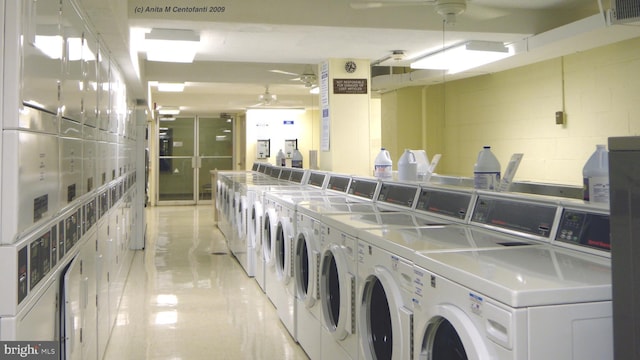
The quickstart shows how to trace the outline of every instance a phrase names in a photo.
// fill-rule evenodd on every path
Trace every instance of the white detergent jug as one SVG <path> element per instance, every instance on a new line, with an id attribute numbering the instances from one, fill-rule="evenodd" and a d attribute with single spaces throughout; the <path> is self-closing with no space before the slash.
<path id="1" fill-rule="evenodd" d="M 392 161 L 389 153 L 385 148 L 381 148 L 381 149 L 374 162 L 374 176 L 378 178 L 387 179 L 392 179 Z"/>
<path id="2" fill-rule="evenodd" d="M 292 156 L 292 167 L 295 168 L 303 168 L 303 156 L 301 152 L 296 148 L 297 149 L 294 149 Z"/>
<path id="3" fill-rule="evenodd" d="M 429 159 L 425 150 L 411 150 L 415 156 L 417 164 L 417 181 L 424 181 L 427 177 L 428 172 L 430 163 Z"/>
<path id="4" fill-rule="evenodd" d="M 284 153 L 281 148 L 277 153 L 276 158 L 276 166 L 286 166 L 286 158 Z"/>
<path id="5" fill-rule="evenodd" d="M 484 146 L 482 150 L 479 152 L 476 164 L 474 166 L 474 185 L 476 189 L 496 190 L 500 182 L 501 169 L 499 161 L 491 151 L 489 146 Z"/>
<path id="6" fill-rule="evenodd" d="M 405 149 L 404 152 L 398 161 L 398 180 L 403 181 L 417 181 L 417 162 L 416 157 L 412 150 L 408 149 Z"/>
<path id="7" fill-rule="evenodd" d="M 594 152 L 583 167 L 583 182 L 584 180 L 583 196 L 584 200 L 592 202 L 605 203 L 609 203 L 609 184 L 608 161 L 608 152 L 606 149 L 605 145 L 599 144 Z"/>

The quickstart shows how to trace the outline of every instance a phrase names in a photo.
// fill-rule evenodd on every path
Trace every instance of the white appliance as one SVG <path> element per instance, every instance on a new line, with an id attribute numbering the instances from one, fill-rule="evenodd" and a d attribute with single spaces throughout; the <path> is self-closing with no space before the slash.
<path id="1" fill-rule="evenodd" d="M 60 197 L 60 207 L 63 208 L 71 204 L 74 200 L 83 195 L 86 191 L 85 184 L 83 181 L 83 142 L 82 137 L 83 129 L 81 124 L 63 118 L 61 124 L 61 135 L 59 138 L 59 157 L 60 163 L 59 167 L 60 175 L 60 187 L 59 191 Z"/>
<path id="2" fill-rule="evenodd" d="M 347 192 L 354 201 L 359 201 L 353 203 L 337 202 L 335 197 L 303 201 L 296 204 L 296 225 L 297 229 L 294 242 L 293 261 L 293 268 L 295 284 L 296 319 L 297 339 L 300 345 L 312 360 L 321 358 L 321 345 L 319 340 L 322 334 L 320 321 L 322 314 L 319 298 L 319 276 L 320 258 L 323 247 L 320 235 L 320 217 L 325 212 L 348 212 L 354 209 L 373 211 L 377 209 L 372 202 L 376 193 L 379 183 L 377 179 L 352 178 Z"/>
<path id="3" fill-rule="evenodd" d="M 1 236 L 0 243 L 9 244 L 17 241 L 18 237 L 53 217 L 60 208 L 59 138 L 54 135 L 44 134 L 15 130 L 4 130 L 2 141 L 2 197 L 3 205 L 1 210 L 2 216 Z"/>
<path id="4" fill-rule="evenodd" d="M 269 268 L 265 275 L 267 284 L 266 291 L 268 297 L 276 307 L 279 317 L 293 338 L 297 341 L 297 328 L 296 293 L 293 268 L 294 256 L 294 243 L 297 235 L 296 216 L 296 204 L 309 198 L 336 197 L 344 201 L 351 178 L 347 176 L 330 175 L 326 187 L 331 189 L 326 191 L 309 189 L 290 192 L 286 191 L 270 191 L 264 195 L 265 206 L 269 209 L 276 209 L 274 214 L 277 218 L 276 231 L 271 240 L 272 250 L 274 257 L 274 266 Z"/>
<path id="5" fill-rule="evenodd" d="M 413 290 L 413 263 L 406 258 L 397 255 L 382 248 L 359 240 L 357 256 L 357 282 L 356 300 L 357 331 L 360 341 L 359 359 L 411 359 L 412 350 Z"/>
<path id="6" fill-rule="evenodd" d="M 473 194 L 465 190 L 452 190 L 422 187 L 418 202 L 422 211 L 436 212 L 437 216 L 415 216 L 407 212 L 378 214 L 374 216 L 356 214 L 348 221 L 356 230 L 358 241 L 358 270 L 356 300 L 356 309 L 358 320 L 359 350 L 359 358 L 368 359 L 413 359 L 413 290 L 415 277 L 413 273 L 413 260 L 415 252 L 422 250 L 430 243 L 412 235 L 421 231 L 433 231 L 455 233 L 462 239 L 462 246 L 468 246 L 467 235 L 467 226 L 460 224 L 468 219 L 468 210 L 472 204 Z M 419 228 L 400 228 L 405 224 L 418 224 L 459 223 L 455 225 L 435 225 Z M 373 226 L 372 230 L 363 230 Z"/>
<path id="7" fill-rule="evenodd" d="M 356 327 L 358 321 L 356 309 L 357 305 L 356 292 L 358 288 L 357 277 L 357 241 L 354 229 L 340 222 L 331 221 L 331 215 L 322 218 L 321 233 L 323 246 L 320 268 L 320 299 L 322 311 L 321 359 L 358 359 L 359 340 Z M 387 207 L 408 210 L 414 207 L 419 190 L 418 184 L 383 183 L 376 199 Z"/>
<path id="8" fill-rule="evenodd" d="M 415 257 L 414 322 L 414 359 L 448 359 L 452 356 L 465 359 L 613 359 L 611 291 L 611 268 L 606 245 L 596 249 L 592 244 L 609 244 L 608 217 L 602 211 L 573 206 L 565 208 L 560 215 L 549 203 L 535 204 L 535 202 L 481 195 L 478 199 L 472 218 L 473 223 L 489 227 L 502 226 L 510 232 L 521 231 L 524 237 L 536 236 L 553 240 L 549 243 L 529 246 L 507 247 L 501 249 L 418 252 Z M 554 227 L 547 229 L 549 218 Z M 587 251 L 576 250 L 582 247 Z"/>
<path id="9" fill-rule="evenodd" d="M 279 189 L 304 189 L 309 186 L 303 184 L 307 177 L 307 171 L 282 168 L 278 180 L 270 177 L 258 176 L 233 178 L 234 186 L 234 202 L 232 208 L 232 219 L 233 229 L 228 240 L 230 249 L 248 275 L 252 278 L 258 272 L 258 276 L 263 277 L 263 270 L 258 268 L 258 254 L 256 250 L 256 242 L 261 240 L 256 235 L 261 234 L 263 209 L 263 193 L 270 191 L 275 191 Z"/>

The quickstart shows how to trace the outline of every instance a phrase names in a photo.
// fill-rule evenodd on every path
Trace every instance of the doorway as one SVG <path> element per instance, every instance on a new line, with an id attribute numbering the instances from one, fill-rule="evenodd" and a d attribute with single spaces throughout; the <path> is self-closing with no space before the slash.
<path id="1" fill-rule="evenodd" d="M 231 170 L 233 166 L 233 143 L 234 135 L 233 122 L 231 118 L 225 118 L 196 116 L 194 117 L 180 117 L 160 118 L 158 130 L 158 203 L 166 205 L 189 205 L 210 203 L 212 198 L 211 170 Z"/>

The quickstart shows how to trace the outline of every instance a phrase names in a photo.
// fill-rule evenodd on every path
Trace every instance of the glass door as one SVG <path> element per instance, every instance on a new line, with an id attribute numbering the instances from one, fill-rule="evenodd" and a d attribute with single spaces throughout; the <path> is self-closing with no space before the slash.
<path id="1" fill-rule="evenodd" d="M 160 203 L 187 204 L 195 203 L 195 169 L 196 139 L 195 125 L 196 119 L 192 117 L 184 117 L 182 118 L 161 118 L 159 122 L 158 143 L 159 164 L 158 175 L 158 199 Z"/>
<path id="2" fill-rule="evenodd" d="M 210 203 L 212 198 L 211 170 L 233 170 L 233 120 L 228 118 L 204 117 L 178 117 L 176 118 L 160 118 L 158 137 L 159 168 L 158 175 L 158 200 L 160 204 L 185 204 Z"/>
<path id="3" fill-rule="evenodd" d="M 199 173 L 198 178 L 198 202 L 210 202 L 212 198 L 211 170 L 233 170 L 233 122 L 231 118 L 198 117 L 198 132 L 199 136 L 197 164 Z"/>

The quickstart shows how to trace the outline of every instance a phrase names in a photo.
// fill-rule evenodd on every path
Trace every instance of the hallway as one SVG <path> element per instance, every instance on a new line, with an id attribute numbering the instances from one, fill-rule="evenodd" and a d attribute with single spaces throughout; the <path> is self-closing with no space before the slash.
<path id="1" fill-rule="evenodd" d="M 222 235 L 213 222 L 213 206 L 171 206 L 147 208 L 147 239 L 146 250 L 135 254 L 115 325 L 105 355 L 105 360 L 142 359 L 190 360 L 195 359 L 307 359 L 306 354 L 291 338 L 277 316 L 276 311 L 255 281 L 247 276 L 233 257 L 229 255 Z"/>

